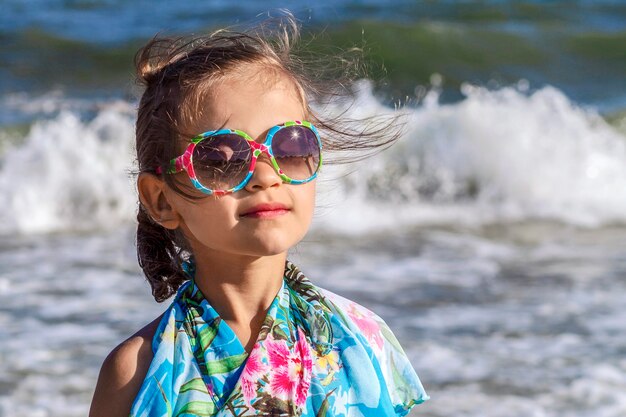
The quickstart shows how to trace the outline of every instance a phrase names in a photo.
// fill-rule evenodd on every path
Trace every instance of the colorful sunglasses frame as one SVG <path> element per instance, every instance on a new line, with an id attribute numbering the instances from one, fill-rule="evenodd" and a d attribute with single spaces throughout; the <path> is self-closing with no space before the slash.
<path id="1" fill-rule="evenodd" d="M 194 187 L 205 194 L 212 195 L 222 195 L 232 193 L 241 190 L 249 181 L 253 174 L 257 159 L 262 153 L 266 153 L 269 157 L 273 167 L 279 176 L 285 183 L 294 184 L 301 184 L 309 182 L 316 178 L 322 163 L 322 142 L 319 134 L 316 128 L 308 121 L 287 121 L 280 125 L 276 125 L 269 130 L 263 143 L 258 143 L 246 133 L 240 130 L 226 129 L 205 132 L 192 138 L 191 142 L 183 154 L 175 158 L 170 161 L 170 166 L 166 173 L 173 174 L 186 171 Z M 241 183 L 230 189 L 226 190 L 213 190 L 208 188 L 201 184 L 196 175 L 193 166 L 193 153 L 197 144 L 208 138 L 222 134 L 235 134 L 244 138 L 253 150 L 248 173 Z M 272 140 L 275 134 L 284 128 L 299 125 L 309 128 L 315 135 L 317 140 L 320 151 L 320 158 L 314 174 L 310 177 L 304 180 L 296 180 L 289 177 L 281 170 L 273 154 L 271 146 Z M 156 174 L 163 174 L 162 167 L 157 167 Z"/>

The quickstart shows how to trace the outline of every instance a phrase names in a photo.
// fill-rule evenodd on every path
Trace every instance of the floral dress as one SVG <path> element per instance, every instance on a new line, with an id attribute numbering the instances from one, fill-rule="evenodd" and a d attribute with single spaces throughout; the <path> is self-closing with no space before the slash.
<path id="1" fill-rule="evenodd" d="M 248 354 L 234 332 L 204 297 L 192 279 L 181 286 L 174 300 L 162 318 L 153 340 L 153 360 L 131 409 L 131 417 L 184 416 L 288 416 L 329 417 L 368 416 L 377 417 L 406 415 L 411 408 L 429 398 L 397 339 L 382 319 L 364 307 L 311 283 L 295 265 L 287 260 L 281 288 L 270 306 L 252 351 Z"/>

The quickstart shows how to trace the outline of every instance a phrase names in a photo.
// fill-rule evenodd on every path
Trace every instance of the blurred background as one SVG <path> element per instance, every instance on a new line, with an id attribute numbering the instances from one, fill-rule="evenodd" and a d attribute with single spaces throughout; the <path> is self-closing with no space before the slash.
<path id="1" fill-rule="evenodd" d="M 408 101 L 406 130 L 397 145 L 358 165 L 325 167 L 319 182 L 318 208 L 310 235 L 292 251 L 291 257 L 315 283 L 359 302 L 380 314 L 396 333 L 432 398 L 411 415 L 520 417 L 569 416 L 617 417 L 626 415 L 626 131 L 626 2 L 615 0 L 540 1 L 536 0 L 446 1 L 318 0 L 312 8 L 306 1 L 289 1 L 290 10 L 303 22 L 305 38 L 317 34 L 310 48 L 364 46 L 371 63 L 372 78 L 355 84 L 356 104 L 349 112 L 356 117 L 398 113 L 393 104 Z M 172 2 L 105 0 L 0 0 L 0 391 L 0 417 L 86 416 L 100 366 L 109 351 L 168 307 L 154 302 L 135 259 L 134 220 L 137 199 L 132 175 L 135 110 L 139 91 L 133 83 L 132 57 L 139 46 L 156 33 L 200 32 L 253 19 L 260 13 L 286 4 L 274 1 Z M 331 103 L 328 111 L 341 111 L 344 103 Z"/>

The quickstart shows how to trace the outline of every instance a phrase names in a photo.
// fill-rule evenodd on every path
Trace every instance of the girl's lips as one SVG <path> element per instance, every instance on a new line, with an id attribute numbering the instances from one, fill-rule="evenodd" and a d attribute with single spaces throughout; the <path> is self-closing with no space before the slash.
<path id="1" fill-rule="evenodd" d="M 280 216 L 288 212 L 289 208 L 283 204 L 279 203 L 262 203 L 264 204 L 259 204 L 245 211 L 241 215 L 242 217 L 265 218 L 272 218 Z"/>
<path id="2" fill-rule="evenodd" d="M 283 209 L 278 209 L 276 210 L 270 210 L 258 211 L 250 213 L 243 215 L 243 217 L 268 219 L 278 217 L 289 212 L 289 210 Z"/>

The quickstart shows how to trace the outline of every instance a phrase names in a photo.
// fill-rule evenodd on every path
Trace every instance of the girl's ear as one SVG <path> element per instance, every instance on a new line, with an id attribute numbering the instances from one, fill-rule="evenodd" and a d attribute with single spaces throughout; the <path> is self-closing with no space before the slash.
<path id="1" fill-rule="evenodd" d="M 177 211 L 167 198 L 165 191 L 166 184 L 163 180 L 151 173 L 140 173 L 138 177 L 137 184 L 140 201 L 150 216 L 155 222 L 168 229 L 177 229 L 180 224 L 180 217 Z"/>

